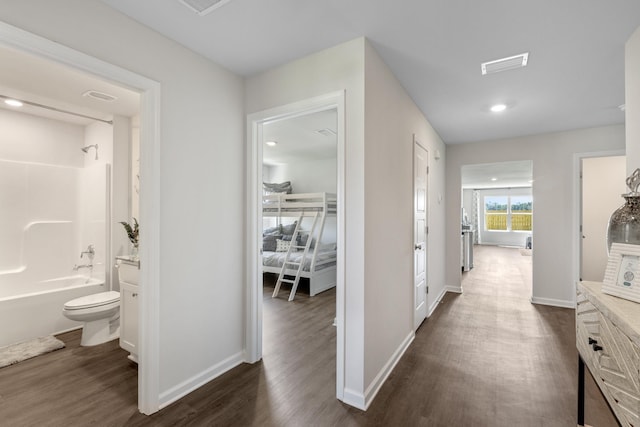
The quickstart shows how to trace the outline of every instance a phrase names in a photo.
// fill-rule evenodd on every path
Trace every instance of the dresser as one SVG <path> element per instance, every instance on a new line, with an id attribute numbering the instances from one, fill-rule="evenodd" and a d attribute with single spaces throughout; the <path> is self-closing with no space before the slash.
<path id="1" fill-rule="evenodd" d="M 626 426 L 640 426 L 640 304 L 601 293 L 601 282 L 578 282 L 577 287 L 576 328 L 576 345 L 579 352 L 578 422 L 578 425 L 584 425 L 584 367 L 588 368 L 621 425 Z"/>

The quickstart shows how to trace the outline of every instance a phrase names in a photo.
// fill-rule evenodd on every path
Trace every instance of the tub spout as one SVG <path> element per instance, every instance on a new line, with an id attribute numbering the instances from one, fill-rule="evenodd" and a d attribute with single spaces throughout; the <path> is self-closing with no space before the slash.
<path id="1" fill-rule="evenodd" d="M 93 265 L 91 264 L 81 265 L 77 265 L 76 263 L 73 268 L 74 271 L 78 271 L 80 269 L 87 268 L 91 270 L 93 269 Z"/>

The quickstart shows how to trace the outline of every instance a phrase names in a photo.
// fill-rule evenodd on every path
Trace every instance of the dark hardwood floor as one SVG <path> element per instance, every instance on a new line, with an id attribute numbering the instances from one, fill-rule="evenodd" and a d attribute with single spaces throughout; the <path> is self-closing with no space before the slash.
<path id="1" fill-rule="evenodd" d="M 283 291 L 281 298 L 271 299 L 271 285 L 265 286 L 264 313 L 264 360 L 253 365 L 241 365 L 152 416 L 140 415 L 136 408 L 136 365 L 126 359 L 126 352 L 118 348 L 117 341 L 91 348 L 79 348 L 79 333 L 73 332 L 59 337 L 68 344 L 65 349 L 0 369 L 0 425 L 21 426 L 403 426 L 575 426 L 576 417 L 577 359 L 573 310 L 530 304 L 531 257 L 522 256 L 517 248 L 476 247 L 475 268 L 464 275 L 463 294 L 447 294 L 435 312 L 419 329 L 415 340 L 365 413 L 335 400 L 335 329 L 332 325 L 336 293 L 332 290 L 311 298 L 302 290 L 290 304 Z M 592 379 L 587 376 L 586 422 L 595 427 L 605 427 L 617 425 Z"/>

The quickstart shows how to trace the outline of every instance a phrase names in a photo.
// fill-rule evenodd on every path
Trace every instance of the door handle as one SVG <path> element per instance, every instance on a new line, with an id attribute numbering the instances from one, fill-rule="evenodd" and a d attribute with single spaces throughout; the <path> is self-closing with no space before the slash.
<path id="1" fill-rule="evenodd" d="M 422 244 L 415 244 L 415 250 L 422 250 L 423 248 Z"/>

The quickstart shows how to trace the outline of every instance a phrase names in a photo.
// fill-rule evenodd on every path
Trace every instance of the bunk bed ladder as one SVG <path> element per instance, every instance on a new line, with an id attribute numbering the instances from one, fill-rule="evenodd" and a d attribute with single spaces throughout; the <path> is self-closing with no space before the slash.
<path id="1" fill-rule="evenodd" d="M 318 211 L 313 214 L 313 222 L 310 230 L 301 230 L 302 221 L 305 215 L 300 215 L 293 234 L 290 245 L 287 251 L 272 297 L 277 297 L 282 283 L 288 283 L 292 285 L 288 301 L 293 301 L 298 286 L 305 261 L 314 235 L 318 220 Z M 304 250 L 300 262 L 294 262 L 289 260 L 292 253 L 300 249 Z M 307 235 L 306 245 L 301 246 L 297 244 L 298 238 L 302 233 Z M 287 274 L 287 270 L 295 270 L 295 275 L 291 274 Z M 285 277 L 294 277 L 293 279 Z"/>

